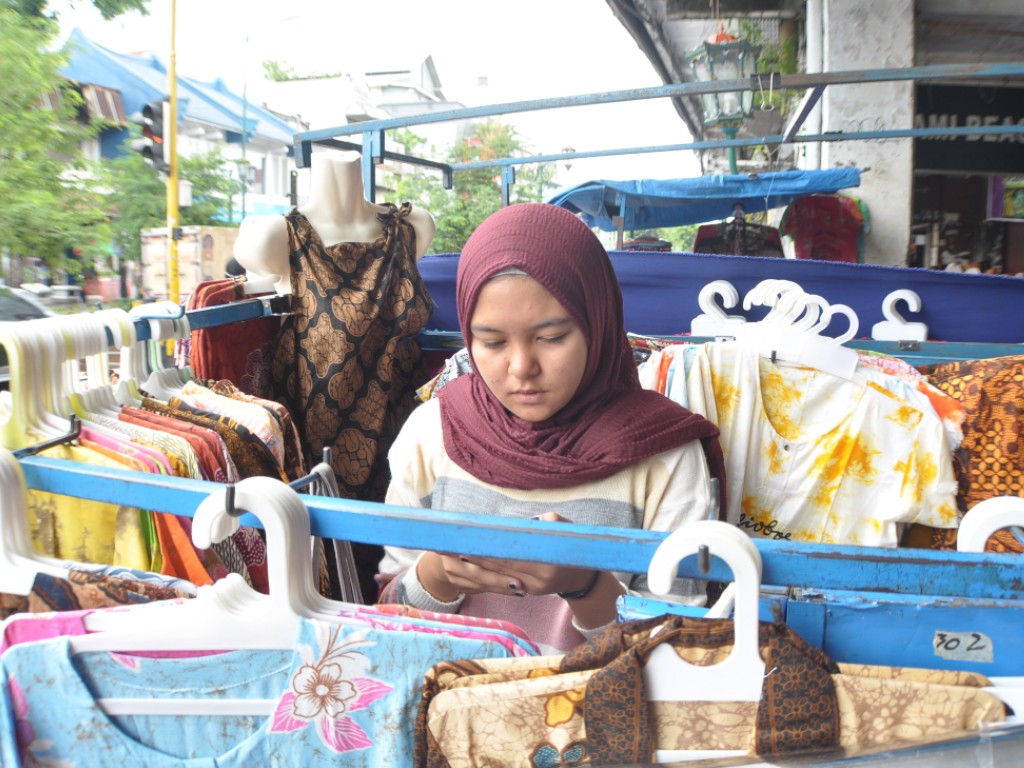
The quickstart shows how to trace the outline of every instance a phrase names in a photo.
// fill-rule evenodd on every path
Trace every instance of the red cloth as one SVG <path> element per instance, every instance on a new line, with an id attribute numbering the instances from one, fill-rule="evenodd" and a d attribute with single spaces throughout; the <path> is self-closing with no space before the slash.
<path id="1" fill-rule="evenodd" d="M 587 366 L 576 395 L 556 416 L 544 422 L 528 422 L 508 413 L 479 376 L 472 373 L 456 378 L 439 391 L 446 453 L 461 467 L 484 482 L 517 489 L 569 487 L 608 476 L 636 462 L 700 438 L 704 442 L 712 472 L 724 480 L 724 465 L 715 425 L 655 392 L 642 389 L 624 326 L 621 291 L 610 260 L 599 240 L 581 220 L 563 208 L 545 203 L 525 203 L 504 208 L 487 218 L 470 237 L 460 255 L 456 291 L 461 330 L 472 355 L 472 336 L 469 325 L 481 287 L 497 272 L 510 267 L 519 268 L 541 283 L 573 317 L 588 341 Z"/>
<path id="2" fill-rule="evenodd" d="M 263 362 L 264 348 L 269 348 L 281 323 L 281 317 L 270 316 L 196 330 L 191 333 L 191 354 L 189 363 L 196 377 L 203 380 L 229 380 L 246 394 L 264 396 L 266 389 L 266 371 L 259 370 Z M 244 293 L 244 281 L 234 278 L 199 283 L 190 298 L 189 309 L 217 306 L 252 298 Z"/>
<path id="3" fill-rule="evenodd" d="M 794 238 L 795 258 L 856 263 L 860 262 L 861 240 L 864 225 L 864 216 L 856 199 L 841 195 L 814 195 L 793 201 L 786 210 L 780 223 L 782 232 Z"/>

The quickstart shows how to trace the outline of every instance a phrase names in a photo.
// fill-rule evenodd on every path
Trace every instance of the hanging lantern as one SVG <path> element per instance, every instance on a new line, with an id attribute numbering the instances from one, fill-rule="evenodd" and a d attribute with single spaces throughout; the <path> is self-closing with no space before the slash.
<path id="1" fill-rule="evenodd" d="M 694 77 L 698 82 L 707 82 L 740 79 L 748 79 L 755 73 L 761 48 L 726 32 L 720 23 L 718 32 L 688 54 Z M 752 115 L 754 92 L 749 89 L 740 90 L 705 94 L 700 97 L 706 125 L 730 124 L 736 127 L 744 119 Z"/>

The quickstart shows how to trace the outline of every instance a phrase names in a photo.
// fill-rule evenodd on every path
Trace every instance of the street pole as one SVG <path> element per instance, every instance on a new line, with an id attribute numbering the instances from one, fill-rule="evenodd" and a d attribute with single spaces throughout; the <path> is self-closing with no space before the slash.
<path id="1" fill-rule="evenodd" d="M 169 167 L 166 191 L 169 266 L 169 300 L 176 304 L 180 303 L 180 290 L 178 260 L 179 204 L 178 190 L 177 117 L 178 112 L 176 66 L 176 0 L 172 0 L 170 16 L 171 37 L 168 74 L 169 108 L 166 134 L 169 152 Z"/>
<path id="2" fill-rule="evenodd" d="M 732 146 L 727 148 L 728 152 L 729 172 L 734 175 L 738 174 L 738 168 L 736 151 L 736 147 Z M 737 135 L 739 126 L 731 124 L 722 124 L 722 130 L 727 140 L 735 139 Z"/>

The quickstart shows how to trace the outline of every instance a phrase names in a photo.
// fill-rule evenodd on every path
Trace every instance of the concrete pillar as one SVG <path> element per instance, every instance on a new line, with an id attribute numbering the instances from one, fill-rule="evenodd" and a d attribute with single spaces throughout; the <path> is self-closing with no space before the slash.
<path id="1" fill-rule="evenodd" d="M 858 167 L 871 169 L 862 174 L 861 186 L 848 192 L 859 196 L 869 208 L 871 228 L 865 242 L 864 261 L 868 263 L 904 265 L 910 234 L 913 175 L 913 139 L 865 140 L 822 143 L 822 167 Z M 823 68 L 825 72 L 885 68 L 905 68 L 914 66 L 914 0 L 825 0 L 823 11 Z M 914 89 L 911 81 L 828 86 L 822 99 L 823 131 L 853 132 L 913 128 Z"/>

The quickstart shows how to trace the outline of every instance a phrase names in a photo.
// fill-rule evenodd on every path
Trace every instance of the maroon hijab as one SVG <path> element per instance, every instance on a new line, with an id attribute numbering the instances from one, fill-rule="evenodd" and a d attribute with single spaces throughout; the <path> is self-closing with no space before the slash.
<path id="1" fill-rule="evenodd" d="M 508 412 L 486 386 L 482 378 L 472 373 L 456 378 L 439 391 L 445 449 L 454 462 L 481 481 L 517 489 L 569 487 L 608 476 L 636 462 L 700 438 L 704 442 L 712 472 L 723 478 L 717 427 L 658 393 L 642 389 L 624 325 L 621 291 L 610 260 L 600 241 L 582 221 L 562 207 L 541 203 L 509 205 L 488 217 L 473 233 L 460 254 L 456 292 L 461 331 L 472 355 L 470 321 L 482 286 L 498 272 L 515 266 L 543 285 L 572 316 L 588 341 L 588 358 L 584 374 L 574 398 L 550 420 L 530 423 Z"/>

